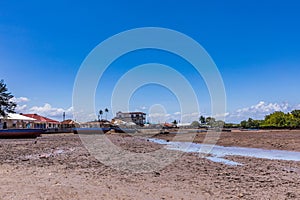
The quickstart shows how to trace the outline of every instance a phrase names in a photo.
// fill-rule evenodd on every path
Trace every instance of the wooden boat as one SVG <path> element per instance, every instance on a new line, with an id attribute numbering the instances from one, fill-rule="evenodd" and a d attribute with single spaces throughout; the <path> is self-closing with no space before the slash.
<path id="1" fill-rule="evenodd" d="M 45 131 L 42 129 L 0 129 L 0 138 L 12 138 L 10 139 L 17 138 L 35 138 L 40 136 Z"/>
<path id="2" fill-rule="evenodd" d="M 115 133 L 134 133 L 137 131 L 134 129 L 123 128 L 115 127 L 111 127 L 107 128 L 74 128 L 73 130 L 74 134 L 102 134 L 106 133 L 111 130 L 114 130 Z"/>
<path id="3" fill-rule="evenodd" d="M 73 130 L 74 134 L 103 134 L 111 130 L 111 128 L 74 128 Z"/>
<path id="4" fill-rule="evenodd" d="M 111 128 L 117 133 L 128 133 L 129 134 L 138 132 L 134 129 L 124 128 L 117 127 L 113 127 L 115 128 Z"/>

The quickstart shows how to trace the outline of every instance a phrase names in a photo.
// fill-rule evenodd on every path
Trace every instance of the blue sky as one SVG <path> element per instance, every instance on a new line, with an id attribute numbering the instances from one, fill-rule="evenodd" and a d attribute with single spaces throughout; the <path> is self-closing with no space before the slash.
<path id="1" fill-rule="evenodd" d="M 72 117 L 72 99 L 73 85 L 80 65 L 92 49 L 101 42 L 113 35 L 129 29 L 143 27 L 162 27 L 176 30 L 189 36 L 202 45 L 210 55 L 216 64 L 223 78 L 227 97 L 227 121 L 238 121 L 246 117 L 261 118 L 266 114 L 278 110 L 288 111 L 292 109 L 300 108 L 299 82 L 300 62 L 300 11 L 300 4 L 297 0 L 275 1 L 173 1 L 169 0 L 159 1 L 87 1 L 83 2 L 73 1 L 11 1 L 0 1 L 0 78 L 4 80 L 20 105 L 17 111 L 24 112 L 37 112 L 56 119 L 61 119 L 61 112 L 67 111 L 68 117 Z M 134 52 L 124 56 L 115 61 L 106 72 L 104 78 L 99 83 L 104 90 L 96 90 L 96 108 L 110 108 L 110 94 L 114 84 L 127 70 L 137 65 L 150 62 L 164 63 L 177 69 L 191 82 L 199 100 L 201 113 L 209 115 L 210 111 L 209 95 L 203 81 L 184 60 L 166 52 L 148 50 L 139 52 Z M 130 109 L 148 112 L 151 105 L 162 104 L 166 107 L 166 120 L 178 119 L 178 103 L 172 94 L 165 88 L 153 85 L 140 88 L 132 97 L 130 101 Z M 196 114 L 191 113 L 191 120 L 197 118 Z M 113 117 L 111 112 L 108 117 Z"/>

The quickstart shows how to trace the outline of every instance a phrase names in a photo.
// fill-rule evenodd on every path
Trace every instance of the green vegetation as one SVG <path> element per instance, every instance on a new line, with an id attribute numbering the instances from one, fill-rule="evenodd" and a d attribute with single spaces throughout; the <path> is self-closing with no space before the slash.
<path id="1" fill-rule="evenodd" d="M 240 127 L 248 129 L 258 129 L 260 126 L 262 122 L 262 120 L 255 120 L 251 118 L 250 117 L 247 121 L 245 120 L 240 123 Z"/>
<path id="2" fill-rule="evenodd" d="M 201 126 L 201 124 L 197 121 L 193 121 L 191 124 L 191 126 L 197 128 Z"/>
<path id="3" fill-rule="evenodd" d="M 104 110 L 106 114 L 106 121 L 107 119 L 107 115 L 109 111 L 108 108 L 104 108 L 106 109 Z"/>
<path id="4" fill-rule="evenodd" d="M 206 118 L 205 117 L 201 115 L 199 119 L 200 123 L 203 124 L 206 122 Z"/>
<path id="5" fill-rule="evenodd" d="M 230 123 L 225 123 L 224 126 L 224 128 L 230 128 L 228 129 L 233 128 L 240 128 L 241 127 L 240 124 Z"/>
<path id="6" fill-rule="evenodd" d="M 286 113 L 278 111 L 266 116 L 265 118 L 266 119 L 262 121 L 260 125 L 260 128 L 290 128 L 288 129 L 300 128 L 300 110 L 295 110 L 290 113 Z"/>
<path id="7" fill-rule="evenodd" d="M 222 121 L 216 121 L 214 118 L 210 117 L 204 118 L 206 117 L 200 116 L 199 120 L 200 122 L 200 126 L 224 127 L 225 128 L 234 128 L 255 129 L 293 129 L 300 128 L 300 110 L 293 110 L 292 112 L 288 113 L 280 112 L 282 111 L 277 111 L 266 116 L 264 120 L 255 120 L 251 118 L 247 120 L 241 121 L 240 124 L 229 123 L 225 123 Z"/>
<path id="8" fill-rule="evenodd" d="M 15 113 L 14 111 L 16 106 L 17 106 L 15 102 L 12 101 L 13 96 L 14 97 L 8 90 L 6 86 L 6 85 L 3 80 L 0 80 L 0 116 L 6 117 L 5 116 L 9 113 Z"/>
<path id="9" fill-rule="evenodd" d="M 225 122 L 221 120 L 216 120 L 215 118 L 211 117 L 209 117 L 205 118 L 205 117 L 201 115 L 199 118 L 199 122 L 195 121 L 190 125 L 195 126 L 198 124 L 199 124 L 198 127 L 223 127 L 225 124 Z"/>
<path id="10" fill-rule="evenodd" d="M 98 121 L 102 120 L 103 110 L 100 109 L 99 112 L 98 117 Z"/>
<path id="11" fill-rule="evenodd" d="M 277 111 L 273 113 L 266 116 L 264 120 L 254 120 L 250 118 L 246 121 L 242 121 L 239 125 L 243 128 L 249 128 L 276 129 L 281 129 L 286 128 L 291 129 L 300 128 L 300 110 L 295 110 L 290 113 L 286 113 L 279 111 Z"/>

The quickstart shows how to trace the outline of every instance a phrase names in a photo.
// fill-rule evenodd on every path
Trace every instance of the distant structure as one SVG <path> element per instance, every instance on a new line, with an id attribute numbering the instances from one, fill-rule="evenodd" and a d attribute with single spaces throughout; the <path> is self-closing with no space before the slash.
<path id="1" fill-rule="evenodd" d="M 65 120 L 61 122 L 60 123 L 59 127 L 63 129 L 68 128 L 79 128 L 80 126 L 80 124 L 75 121 L 71 120 L 72 119 L 68 119 L 66 120 Z"/>
<path id="2" fill-rule="evenodd" d="M 116 115 L 115 119 L 118 119 L 129 123 L 132 122 L 136 124 L 137 125 L 143 126 L 146 122 L 146 113 L 140 112 L 128 112 L 124 113 L 120 111 L 116 113 Z"/>
<path id="3" fill-rule="evenodd" d="M 0 116 L 0 129 L 21 128 L 28 128 L 33 127 L 34 121 L 36 121 L 36 119 L 25 116 L 19 114 L 11 113 L 7 113 L 9 114 L 5 117 Z"/>
<path id="4" fill-rule="evenodd" d="M 60 123 L 61 122 L 45 117 L 41 116 L 37 114 L 21 114 L 23 113 L 19 114 L 30 118 L 36 119 L 35 120 L 32 128 L 41 128 L 45 129 L 54 128 L 58 128 Z"/>

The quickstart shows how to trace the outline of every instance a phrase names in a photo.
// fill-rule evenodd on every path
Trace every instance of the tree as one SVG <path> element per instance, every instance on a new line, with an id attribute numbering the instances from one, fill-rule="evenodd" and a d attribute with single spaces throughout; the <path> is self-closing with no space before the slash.
<path id="1" fill-rule="evenodd" d="M 211 117 L 207 117 L 205 121 L 206 123 L 211 124 L 212 124 L 216 121 L 215 118 Z"/>
<path id="2" fill-rule="evenodd" d="M 196 128 L 200 127 L 200 123 L 197 121 L 193 121 L 191 124 L 192 127 L 196 127 Z"/>
<path id="3" fill-rule="evenodd" d="M 298 115 L 297 114 L 295 111 L 294 114 L 290 113 L 286 114 L 286 122 L 287 128 L 296 128 L 300 126 L 300 118 L 294 117 Z"/>
<path id="4" fill-rule="evenodd" d="M 200 123 L 203 124 L 207 121 L 206 120 L 205 117 L 201 115 L 199 119 Z"/>
<path id="5" fill-rule="evenodd" d="M 4 116 L 3 117 L 7 116 L 8 113 L 15 113 L 15 107 L 17 106 L 15 102 L 12 101 L 13 96 L 14 97 L 8 90 L 6 86 L 6 85 L 3 80 L 0 80 L 0 116 Z"/>
<path id="6" fill-rule="evenodd" d="M 99 110 L 100 120 L 102 120 L 103 111 L 101 109 Z"/>
<path id="7" fill-rule="evenodd" d="M 245 120 L 240 123 L 241 128 L 289 128 L 291 129 L 296 128 L 300 128 L 300 110 L 295 110 L 290 113 L 285 113 L 281 111 L 277 111 L 265 116 L 265 120 L 254 120 L 251 118 L 248 119 L 248 121 Z"/>
<path id="8" fill-rule="evenodd" d="M 300 110 L 294 110 L 290 113 L 296 118 L 299 118 L 300 120 Z"/>
<path id="9" fill-rule="evenodd" d="M 221 120 L 218 120 L 214 122 L 213 125 L 215 127 L 219 127 L 220 128 L 224 127 L 225 123 L 225 122 Z"/>
<path id="10" fill-rule="evenodd" d="M 242 120 L 244 121 L 241 121 L 240 126 L 243 128 L 248 128 L 248 125 L 246 120 Z"/>
<path id="11" fill-rule="evenodd" d="M 264 125 L 271 127 L 278 128 L 280 128 L 287 127 L 287 123 L 286 118 L 287 120 L 287 114 L 284 114 L 286 113 L 279 111 L 277 111 L 271 114 L 266 116 L 265 118 Z"/>
<path id="12" fill-rule="evenodd" d="M 176 120 L 175 119 L 172 123 L 175 125 L 177 125 L 178 124 Z"/>
<path id="13" fill-rule="evenodd" d="M 237 128 L 241 127 L 240 124 L 230 123 L 225 123 L 224 126 L 224 128 Z"/>
<path id="14" fill-rule="evenodd" d="M 107 121 L 107 115 L 109 111 L 108 108 L 105 108 L 106 118 Z"/>
<path id="15" fill-rule="evenodd" d="M 249 118 L 248 121 L 245 120 L 240 123 L 240 125 L 242 128 L 246 128 L 255 129 L 259 128 L 261 123 L 263 122 L 259 120 L 254 120 L 251 118 Z"/>

